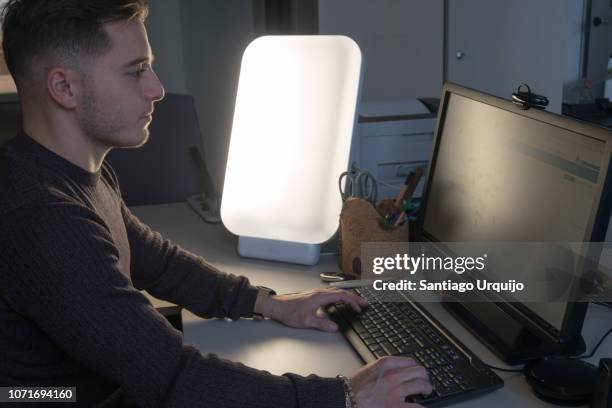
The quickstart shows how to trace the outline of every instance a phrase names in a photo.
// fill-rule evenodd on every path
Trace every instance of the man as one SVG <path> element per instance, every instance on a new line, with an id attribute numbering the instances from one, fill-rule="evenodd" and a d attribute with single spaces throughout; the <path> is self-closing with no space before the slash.
<path id="1" fill-rule="evenodd" d="M 336 301 L 346 302 L 359 312 L 367 303 L 353 294 L 328 289 L 292 295 L 274 295 L 250 285 L 246 278 L 220 273 L 202 259 L 164 240 L 130 213 L 120 197 L 117 179 L 104 159 L 110 148 L 140 146 L 146 142 L 154 103 L 164 97 L 164 89 L 151 67 L 152 56 L 143 23 L 147 13 L 146 0 L 10 0 L 3 13 L 3 48 L 7 64 L 17 86 L 23 112 L 23 131 L 0 150 L 0 274 L 2 281 L 0 288 L 0 386 L 76 386 L 78 406 L 111 406 L 132 403 L 140 407 L 343 407 L 355 403 L 360 407 L 404 406 L 405 395 L 431 393 L 426 371 L 411 359 L 389 358 L 364 367 L 350 378 L 303 377 L 292 374 L 276 376 L 208 355 L 182 344 L 182 337 L 154 309 L 139 291 L 145 289 L 155 296 L 178 304 L 203 317 L 240 318 L 259 313 L 289 326 L 334 331 L 337 325 L 316 315 L 318 307 Z"/>

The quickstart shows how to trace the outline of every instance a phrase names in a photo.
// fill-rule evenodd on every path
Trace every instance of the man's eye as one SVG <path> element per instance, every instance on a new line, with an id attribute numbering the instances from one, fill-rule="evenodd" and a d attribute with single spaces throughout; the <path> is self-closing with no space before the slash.
<path id="1" fill-rule="evenodd" d="M 131 73 L 131 74 L 136 77 L 140 77 L 150 68 L 146 67 L 142 67 L 137 70 Z"/>

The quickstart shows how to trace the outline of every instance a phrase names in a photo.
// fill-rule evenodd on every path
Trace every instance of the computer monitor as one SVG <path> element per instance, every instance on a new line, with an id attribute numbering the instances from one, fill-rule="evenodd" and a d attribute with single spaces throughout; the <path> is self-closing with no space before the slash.
<path id="1" fill-rule="evenodd" d="M 612 143 L 612 132 L 537 109 L 523 110 L 508 101 L 453 84 L 447 84 L 444 89 L 419 223 L 424 242 L 488 242 L 492 241 L 547 242 L 604 242 L 612 205 L 610 190 Z M 588 303 L 566 302 L 559 304 L 510 302 L 456 303 L 445 304 L 465 325 L 507 362 L 516 363 L 547 355 L 579 353 L 585 349 L 580 334 Z"/>

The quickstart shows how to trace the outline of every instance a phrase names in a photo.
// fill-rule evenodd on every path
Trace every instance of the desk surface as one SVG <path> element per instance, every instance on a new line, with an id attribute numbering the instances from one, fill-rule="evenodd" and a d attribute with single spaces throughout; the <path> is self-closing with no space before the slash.
<path id="1" fill-rule="evenodd" d="M 313 373 L 324 376 L 334 376 L 339 373 L 350 374 L 363 364 L 358 356 L 340 334 L 288 328 L 272 321 L 257 322 L 247 319 L 233 322 L 222 320 L 205 320 L 183 310 L 185 342 L 195 346 L 204 353 L 214 353 L 222 357 L 277 374 L 292 372 L 304 375 Z M 175 243 L 203 257 L 222 271 L 247 276 L 253 284 L 272 287 L 279 293 L 295 292 L 325 286 L 319 279 L 319 272 L 338 270 L 335 257 L 323 255 L 318 265 L 309 267 L 240 258 L 236 252 L 237 238 L 231 234 L 221 225 L 210 225 L 203 222 L 185 203 L 152 206 L 134 207 L 133 212 L 144 222 Z M 520 406 L 539 407 L 552 406 L 533 397 L 530 389 L 520 373 L 498 373 L 505 381 L 505 387 L 490 394 L 453 405 L 457 407 L 513 407 Z M 443 324 L 486 363 L 504 367 L 503 363 L 468 332 L 438 304 L 427 304 L 427 309 Z M 583 333 L 589 351 L 594 344 L 612 325 L 612 311 L 601 306 L 590 305 Z M 612 336 L 602 344 L 597 355 L 590 361 L 596 365 L 600 357 L 612 355 Z"/>

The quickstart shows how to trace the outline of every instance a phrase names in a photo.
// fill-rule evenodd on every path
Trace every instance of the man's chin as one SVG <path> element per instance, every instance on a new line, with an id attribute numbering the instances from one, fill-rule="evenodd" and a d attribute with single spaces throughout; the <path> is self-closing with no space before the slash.
<path id="1" fill-rule="evenodd" d="M 148 142 L 150 134 L 149 130 L 150 129 L 146 128 L 142 131 L 141 138 L 141 139 L 139 143 L 133 146 L 135 148 L 141 147 Z"/>
<path id="2" fill-rule="evenodd" d="M 146 144 L 149 139 L 150 133 L 148 127 L 138 132 L 138 135 L 130 135 L 130 137 L 120 138 L 121 140 L 113 147 L 120 148 L 137 148 L 141 147 Z"/>

